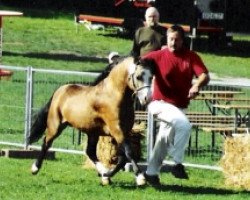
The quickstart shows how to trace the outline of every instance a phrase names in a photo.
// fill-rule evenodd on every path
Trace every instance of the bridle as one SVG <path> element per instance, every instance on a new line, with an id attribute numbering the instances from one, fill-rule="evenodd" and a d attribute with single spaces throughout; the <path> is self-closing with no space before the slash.
<path id="1" fill-rule="evenodd" d="M 152 86 L 148 85 L 145 85 L 137 88 L 135 81 L 135 77 L 133 76 L 135 76 L 135 72 L 134 71 L 131 75 L 130 73 L 129 80 L 132 80 L 132 86 L 134 89 L 134 94 L 133 92 L 132 96 L 136 95 L 139 91 L 145 88 L 149 88 Z"/>

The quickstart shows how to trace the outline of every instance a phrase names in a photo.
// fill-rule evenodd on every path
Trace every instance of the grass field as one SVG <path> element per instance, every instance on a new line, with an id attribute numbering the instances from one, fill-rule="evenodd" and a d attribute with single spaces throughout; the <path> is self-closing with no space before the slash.
<path id="1" fill-rule="evenodd" d="M 190 180 L 180 180 L 173 178 L 169 173 L 162 173 L 161 178 L 163 185 L 159 188 L 154 188 L 149 186 L 141 187 L 136 187 L 133 174 L 129 172 L 119 172 L 113 179 L 113 184 L 109 186 L 101 186 L 99 182 L 99 178 L 94 170 L 86 169 L 82 169 L 83 161 L 82 156 L 76 155 L 70 155 L 58 153 L 56 161 L 45 161 L 44 165 L 37 177 L 32 175 L 29 170 L 33 160 L 11 159 L 0 157 L 1 168 L 0 173 L 0 200 L 30 200 L 37 199 L 41 200 L 54 199 L 82 199 L 97 200 L 106 199 L 113 200 L 117 199 L 122 200 L 128 199 L 139 200 L 167 200 L 188 199 L 220 200 L 229 199 L 234 200 L 247 199 L 249 196 L 249 192 L 237 189 L 232 189 L 224 185 L 222 173 L 217 171 L 206 171 L 198 169 L 189 168 L 187 169 L 190 176 Z"/>
<path id="2" fill-rule="evenodd" d="M 179 180 L 175 179 L 169 174 L 161 174 L 163 186 L 160 188 L 147 187 L 139 188 L 135 186 L 133 174 L 126 172 L 120 172 L 113 179 L 114 183 L 110 186 L 104 187 L 99 184 L 99 179 L 96 175 L 96 171 L 90 170 L 82 169 L 82 157 L 78 155 L 71 155 L 58 153 L 56 161 L 46 161 L 42 170 L 37 176 L 32 176 L 29 170 L 33 160 L 25 159 L 8 159 L 0 156 L 0 199 L 3 200 L 23 199 L 27 200 L 32 199 L 102 199 L 172 199 L 216 199 L 220 200 L 225 199 L 247 199 L 249 196 L 249 192 L 225 186 L 222 172 L 187 168 L 190 175 L 190 180 Z M 9 18 L 4 18 L 4 31 L 3 56 L 1 59 L 1 64 L 15 66 L 31 66 L 37 68 L 84 71 L 97 71 L 102 69 L 106 66 L 106 62 L 102 59 L 93 59 L 92 57 L 106 58 L 110 51 L 117 51 L 122 55 L 128 55 L 132 45 L 132 40 L 116 36 L 113 30 L 103 31 L 89 31 L 83 27 L 80 27 L 77 32 L 73 19 L 73 15 L 67 14 L 67 15 L 50 12 L 37 12 L 25 10 L 23 17 Z M 243 36 L 235 34 L 233 47 L 221 49 L 209 49 L 206 45 L 206 41 L 202 41 L 200 45 L 196 49 L 201 56 L 211 72 L 217 73 L 219 76 L 250 77 L 250 58 L 249 54 L 250 46 L 250 36 Z M 18 99 L 18 96 L 23 88 L 17 92 L 12 88 L 13 98 Z M 0 117 L 6 117 L 2 113 Z M 199 158 L 193 157 L 194 160 Z"/>

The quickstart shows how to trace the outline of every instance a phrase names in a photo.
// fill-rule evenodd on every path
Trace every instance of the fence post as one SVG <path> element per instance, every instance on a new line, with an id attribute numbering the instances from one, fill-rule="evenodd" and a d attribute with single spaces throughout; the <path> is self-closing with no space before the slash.
<path id="1" fill-rule="evenodd" d="M 25 126 L 24 141 L 25 145 L 24 146 L 26 151 L 28 148 L 28 137 L 30 134 L 31 124 L 32 106 L 33 82 L 33 74 L 32 67 L 27 67 L 26 84 L 26 97 L 25 114 Z"/>
<path id="2" fill-rule="evenodd" d="M 147 162 L 149 162 L 150 157 L 152 153 L 154 142 L 154 133 L 153 135 L 154 131 L 153 133 L 154 125 L 154 116 L 149 112 L 148 111 L 147 122 Z"/>

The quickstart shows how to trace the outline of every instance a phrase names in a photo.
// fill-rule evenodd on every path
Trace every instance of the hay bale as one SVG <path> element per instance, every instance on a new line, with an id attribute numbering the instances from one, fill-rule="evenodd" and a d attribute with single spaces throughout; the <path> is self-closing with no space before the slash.
<path id="1" fill-rule="evenodd" d="M 99 139 L 97 146 L 97 156 L 100 161 L 105 167 L 109 168 L 113 168 L 117 162 L 118 159 L 117 154 L 117 145 L 114 139 L 110 136 L 100 136 Z"/>
<path id="2" fill-rule="evenodd" d="M 232 137 L 226 138 L 224 146 L 224 150 L 225 152 L 220 162 L 221 167 L 222 167 L 225 178 L 225 181 L 226 185 L 245 189 L 250 190 L 250 135 L 248 134 L 243 136 Z"/>
<path id="3" fill-rule="evenodd" d="M 118 150 L 117 145 L 115 141 L 111 136 L 107 135 L 105 136 L 100 136 L 98 141 L 97 148 L 97 157 L 102 164 L 107 168 L 111 169 L 114 168 L 117 163 L 118 159 L 117 154 L 118 156 Z M 129 136 L 129 140 L 130 140 L 132 151 L 134 154 L 135 160 L 138 161 L 141 157 L 142 154 L 141 149 L 141 140 L 143 137 L 143 133 L 145 129 L 145 123 L 141 123 L 139 124 L 135 124 Z M 92 162 L 88 157 L 84 164 L 84 168 L 92 168 L 95 166 Z"/>

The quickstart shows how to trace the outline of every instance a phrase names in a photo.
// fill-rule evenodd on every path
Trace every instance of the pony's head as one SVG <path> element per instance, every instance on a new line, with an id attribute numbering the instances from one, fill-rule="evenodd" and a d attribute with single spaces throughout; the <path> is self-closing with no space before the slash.
<path id="1" fill-rule="evenodd" d="M 152 61 L 146 60 L 134 60 L 134 63 L 129 66 L 129 84 L 131 89 L 134 90 L 134 91 L 138 98 L 142 106 L 146 104 L 150 101 L 151 97 L 151 87 L 153 75 L 154 64 Z"/>

